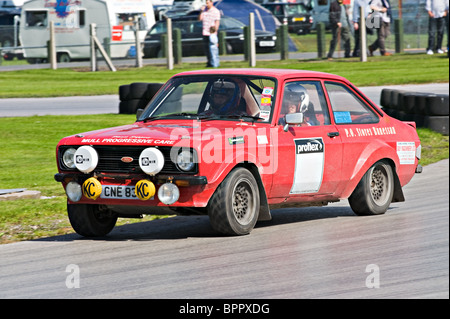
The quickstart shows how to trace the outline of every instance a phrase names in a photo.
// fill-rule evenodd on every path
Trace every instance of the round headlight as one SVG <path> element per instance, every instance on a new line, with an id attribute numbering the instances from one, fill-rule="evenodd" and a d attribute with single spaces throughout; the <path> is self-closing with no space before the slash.
<path id="1" fill-rule="evenodd" d="M 77 202 L 81 199 L 82 193 L 82 189 L 80 184 L 76 182 L 72 181 L 66 185 L 66 193 L 69 199 L 73 202 Z"/>
<path id="2" fill-rule="evenodd" d="M 75 165 L 77 169 L 84 173 L 89 173 L 93 171 L 97 165 L 98 163 L 99 157 L 98 159 L 98 154 L 94 148 L 90 146 L 81 146 L 76 150 L 75 155 Z"/>
<path id="3" fill-rule="evenodd" d="M 164 165 L 164 156 L 158 148 L 150 147 L 143 150 L 140 155 L 139 159 L 139 163 L 140 167 L 146 174 L 151 175 L 155 175 L 159 173 L 162 169 Z"/>
<path id="4" fill-rule="evenodd" d="M 63 154 L 62 159 L 63 163 L 67 168 L 72 169 L 76 168 L 74 159 L 74 155 L 76 151 L 76 149 L 74 148 L 70 148 L 66 150 L 65 150 Z"/>
<path id="5" fill-rule="evenodd" d="M 163 204 L 170 205 L 174 203 L 178 200 L 180 195 L 178 187 L 174 184 L 170 183 L 164 183 L 166 184 L 161 185 L 158 191 L 158 197 L 159 199 Z"/>
<path id="6" fill-rule="evenodd" d="M 194 157 L 192 152 L 185 150 L 186 151 L 181 151 L 178 155 L 176 161 L 176 163 L 179 169 L 186 172 L 191 171 L 194 169 L 195 165 Z"/>

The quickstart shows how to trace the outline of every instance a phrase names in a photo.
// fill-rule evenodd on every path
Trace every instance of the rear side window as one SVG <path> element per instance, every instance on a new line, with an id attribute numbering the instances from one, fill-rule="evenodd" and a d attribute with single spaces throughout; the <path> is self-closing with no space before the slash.
<path id="1" fill-rule="evenodd" d="M 372 123 L 377 123 L 379 119 L 375 112 L 362 100 L 344 84 L 331 82 L 325 82 L 325 86 L 329 97 L 334 118 L 336 124 L 349 124 Z"/>
<path id="2" fill-rule="evenodd" d="M 46 11 L 26 11 L 26 26 L 29 27 L 47 27 L 48 23 L 48 16 L 47 18 L 48 12 Z"/>

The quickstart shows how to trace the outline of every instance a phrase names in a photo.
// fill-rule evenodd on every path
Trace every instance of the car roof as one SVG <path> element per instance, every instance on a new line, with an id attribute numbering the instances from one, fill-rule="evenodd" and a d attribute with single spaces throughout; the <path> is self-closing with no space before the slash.
<path id="1" fill-rule="evenodd" d="M 213 69 L 203 70 L 185 71 L 175 75 L 178 76 L 203 75 L 239 75 L 262 76 L 273 77 L 278 79 L 283 80 L 291 78 L 315 78 L 328 79 L 339 80 L 347 83 L 351 83 L 343 77 L 336 75 L 328 73 L 315 71 L 304 70 L 282 69 L 258 68 L 237 68 L 235 69 Z"/>

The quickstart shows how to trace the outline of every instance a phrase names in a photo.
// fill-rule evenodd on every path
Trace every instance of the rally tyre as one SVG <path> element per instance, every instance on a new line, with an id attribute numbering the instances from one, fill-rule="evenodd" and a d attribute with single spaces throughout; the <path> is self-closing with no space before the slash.
<path id="1" fill-rule="evenodd" d="M 116 217 L 101 211 L 98 205 L 78 204 L 67 204 L 68 217 L 73 228 L 79 235 L 86 237 L 102 237 L 108 234 L 114 227 L 118 218 Z"/>
<path id="2" fill-rule="evenodd" d="M 393 198 L 394 186 L 394 178 L 392 168 L 389 164 L 384 161 L 379 161 L 372 166 L 365 174 L 349 198 L 350 205 L 355 214 L 360 215 L 375 215 L 384 214 L 387 210 Z"/>
<path id="3" fill-rule="evenodd" d="M 260 203 L 259 192 L 257 183 L 253 175 L 246 169 L 241 167 L 233 170 L 229 174 L 216 190 L 207 207 L 211 225 L 217 231 L 223 234 L 230 235 L 245 235 L 250 233 L 256 224 L 259 215 Z"/>

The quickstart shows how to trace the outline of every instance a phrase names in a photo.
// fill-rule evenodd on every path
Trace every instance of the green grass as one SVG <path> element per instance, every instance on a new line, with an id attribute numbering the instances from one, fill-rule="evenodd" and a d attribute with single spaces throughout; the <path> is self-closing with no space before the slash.
<path id="1" fill-rule="evenodd" d="M 149 65 L 142 68 L 126 68 L 113 72 L 108 71 L 90 72 L 85 68 L 81 69 L 31 70 L 0 72 L 0 98 L 27 97 L 78 96 L 89 95 L 118 94 L 118 86 L 135 82 L 165 82 L 171 76 L 181 71 L 192 70 L 203 68 L 203 63 L 184 63 L 168 71 L 165 65 Z M 291 59 L 283 61 L 258 61 L 256 67 L 313 70 L 337 74 L 347 78 L 357 86 L 375 86 L 401 84 L 444 82 L 449 82 L 449 59 L 442 55 L 429 56 L 425 54 L 399 54 L 388 57 L 377 56 L 370 57 L 366 63 L 359 62 L 359 58 L 337 59 L 331 62 L 322 59 L 304 60 Z M 241 68 L 248 67 L 248 62 L 221 62 L 221 68 Z"/>
<path id="2" fill-rule="evenodd" d="M 1 155 L 0 160 L 0 189 L 21 188 L 40 191 L 47 199 L 30 199 L 11 201 L 0 201 L 0 244 L 5 243 L 73 233 L 68 220 L 66 210 L 66 199 L 64 191 L 60 183 L 56 182 L 53 177 L 57 170 L 55 155 L 56 145 L 62 137 L 81 132 L 107 127 L 121 125 L 134 122 L 135 115 L 123 115 L 105 114 L 103 115 L 57 116 L 38 116 L 19 118 L 0 118 L 0 124 L 2 135 L 0 142 Z M 418 129 L 423 148 L 421 164 L 426 165 L 449 157 L 449 137 L 439 134 L 427 129 Z M 133 220 L 123 219 L 119 224 L 133 222 Z M 148 215 L 145 220 L 155 218 Z"/>

